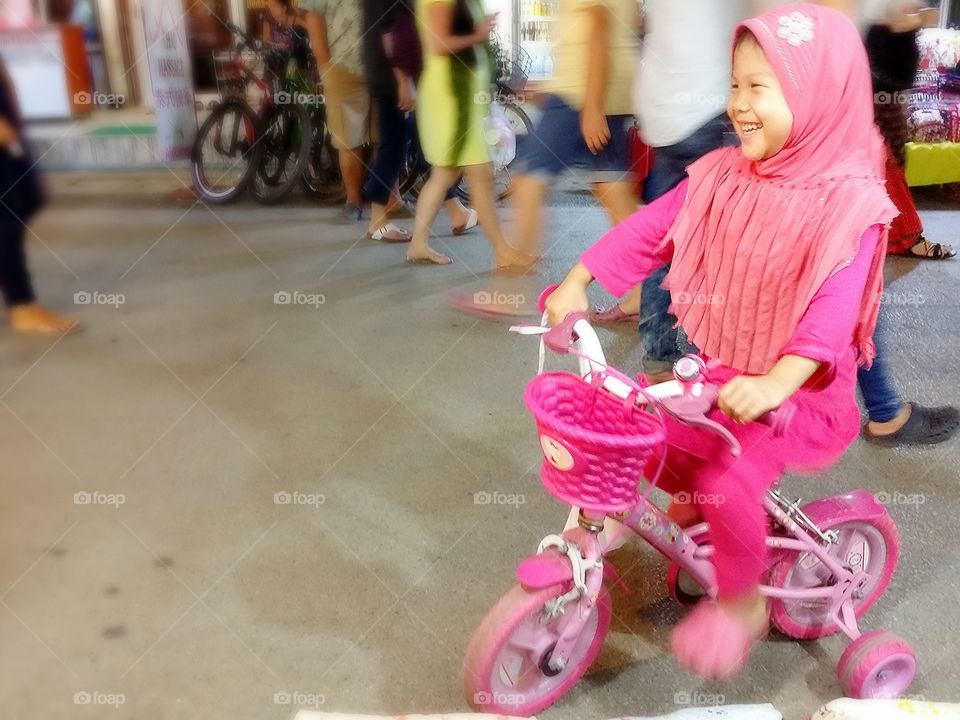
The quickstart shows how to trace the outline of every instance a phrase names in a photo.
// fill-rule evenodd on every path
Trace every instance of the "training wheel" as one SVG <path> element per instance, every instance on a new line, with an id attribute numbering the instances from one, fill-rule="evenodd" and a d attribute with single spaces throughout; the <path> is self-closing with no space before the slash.
<path id="1" fill-rule="evenodd" d="M 893 633 L 879 630 L 864 634 L 848 646 L 838 662 L 837 671 L 840 682 L 846 696 L 857 699 L 894 699 L 903 696 L 912 684 L 917 668 L 916 656 L 909 644 Z"/>

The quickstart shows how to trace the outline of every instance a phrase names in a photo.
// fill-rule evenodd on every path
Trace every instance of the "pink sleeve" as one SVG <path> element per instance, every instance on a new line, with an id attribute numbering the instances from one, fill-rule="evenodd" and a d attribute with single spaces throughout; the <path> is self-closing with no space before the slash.
<path id="1" fill-rule="evenodd" d="M 641 209 L 613 228 L 581 255 L 580 260 L 598 282 L 613 295 L 620 296 L 625 294 L 658 268 L 670 262 L 673 255 L 673 244 L 662 242 L 677 216 L 686 196 L 688 182 L 686 178 L 675 188 Z"/>
<path id="2" fill-rule="evenodd" d="M 850 350 L 863 296 L 875 249 L 882 230 L 881 226 L 875 225 L 867 229 L 862 236 L 858 252 L 852 263 L 835 273 L 824 282 L 810 303 L 791 339 L 783 349 L 781 355 L 797 355 L 819 361 L 823 364 L 807 384 L 813 387 L 825 387 L 834 379 L 838 359 Z"/>

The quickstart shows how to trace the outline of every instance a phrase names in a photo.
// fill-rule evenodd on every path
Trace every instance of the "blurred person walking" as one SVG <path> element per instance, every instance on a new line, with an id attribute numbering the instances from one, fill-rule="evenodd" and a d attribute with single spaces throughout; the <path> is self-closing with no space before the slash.
<path id="1" fill-rule="evenodd" d="M 866 46 L 873 76 L 875 117 L 889 150 L 886 173 L 888 193 L 901 212 L 892 225 L 888 243 L 889 253 L 911 257 L 940 260 L 954 257 L 957 253 L 950 245 L 927 241 L 923 234 L 923 226 L 904 174 L 906 162 L 905 144 L 910 140 L 907 91 L 914 87 L 919 64 L 918 34 L 921 28 L 937 26 L 939 11 L 918 0 L 881 0 L 872 6 L 872 22 L 866 34 Z"/>
<path id="2" fill-rule="evenodd" d="M 385 242 L 409 242 L 412 236 L 389 221 L 389 214 L 404 206 L 398 192 L 397 185 L 403 163 L 412 142 L 419 148 L 414 117 L 417 101 L 416 83 L 423 69 L 423 52 L 416 27 L 414 0 L 363 0 L 364 26 L 363 60 L 366 80 L 375 102 L 380 141 L 364 188 L 364 198 L 371 202 L 371 215 L 367 232 L 369 238 Z M 476 227 L 478 219 L 475 211 L 467 209 L 456 197 L 456 181 L 446 194 L 446 205 L 455 235 Z"/>
<path id="3" fill-rule="evenodd" d="M 489 39 L 496 17 L 484 14 L 481 0 L 416 0 L 416 18 L 423 49 L 424 66 L 417 90 L 420 103 L 427 110 L 416 114 L 419 137 L 425 158 L 434 167 L 418 198 L 412 240 L 407 252 L 407 261 L 443 265 L 453 262 L 448 257 L 432 249 L 428 243 L 432 225 L 449 190 L 463 172 L 466 177 L 480 225 L 491 243 L 498 265 L 508 264 L 512 257 L 499 223 L 493 192 L 493 174 L 485 134 L 491 77 Z"/>
<path id="4" fill-rule="evenodd" d="M 79 326 L 76 321 L 54 313 L 37 303 L 26 262 L 25 243 L 27 224 L 44 203 L 44 195 L 38 172 L 27 151 L 23 130 L 23 124 L 12 82 L 0 58 L 0 288 L 7 308 L 12 329 L 26 334 L 60 335 L 77 330 Z"/>
<path id="5" fill-rule="evenodd" d="M 328 124 L 334 147 L 338 149 L 339 162 L 346 193 L 346 202 L 340 217 L 347 222 L 359 222 L 362 217 L 362 194 L 365 166 L 361 153 L 363 146 L 376 141 L 373 113 L 372 99 L 363 77 L 362 46 L 363 22 L 361 5 L 356 0 L 301 0 L 300 10 L 306 13 L 306 25 L 323 84 Z"/>

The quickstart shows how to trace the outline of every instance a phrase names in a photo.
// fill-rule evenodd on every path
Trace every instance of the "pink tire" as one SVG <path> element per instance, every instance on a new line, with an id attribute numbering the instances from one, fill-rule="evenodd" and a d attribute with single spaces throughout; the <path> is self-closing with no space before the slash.
<path id="1" fill-rule="evenodd" d="M 846 696 L 857 699 L 895 699 L 903 696 L 909 688 L 916 674 L 917 664 L 915 653 L 906 642 L 894 634 L 886 631 L 872 631 L 861 636 L 849 645 L 841 657 L 837 667 L 838 676 Z"/>
<path id="2" fill-rule="evenodd" d="M 464 663 L 464 683 L 466 698 L 472 707 L 481 712 L 522 716 L 532 716 L 550 706 L 569 691 L 584 674 L 598 654 L 609 628 L 611 613 L 610 599 L 605 587 L 601 589 L 565 669 L 552 677 L 543 670 L 557 636 L 556 627 L 560 618 L 542 621 L 542 611 L 546 602 L 563 594 L 569 586 L 556 585 L 549 588 L 529 591 L 519 585 L 514 585 L 489 612 L 475 632 L 468 646 Z M 576 611 L 576 605 L 571 604 L 565 609 L 567 613 Z"/>
<path id="3" fill-rule="evenodd" d="M 898 563 L 900 546 L 898 529 L 886 513 L 878 515 L 874 508 L 865 508 L 861 511 L 854 510 L 833 518 L 816 517 L 817 513 L 811 509 L 810 517 L 823 531 L 834 530 L 840 534 L 840 542 L 831 546 L 831 552 L 840 565 L 851 567 L 861 567 L 871 575 L 871 580 L 863 589 L 861 596 L 853 600 L 855 617 L 860 618 L 878 600 L 888 587 Z M 771 622 L 782 633 L 795 639 L 814 639 L 831 635 L 841 630 L 830 616 L 830 601 L 808 601 L 771 599 Z M 834 575 L 811 553 L 790 552 L 771 569 L 768 583 L 774 587 L 792 589 L 807 589 L 830 584 Z"/>

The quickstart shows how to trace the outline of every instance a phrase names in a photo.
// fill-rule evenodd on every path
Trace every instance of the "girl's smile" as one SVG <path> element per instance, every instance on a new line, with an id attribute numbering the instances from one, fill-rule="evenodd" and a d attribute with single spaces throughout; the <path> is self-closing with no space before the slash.
<path id="1" fill-rule="evenodd" d="M 759 161 L 776 155 L 786 144 L 793 126 L 793 117 L 776 74 L 753 35 L 745 33 L 735 48 L 731 94 L 728 106 L 728 114 L 741 141 L 743 154 L 750 160 Z"/>

